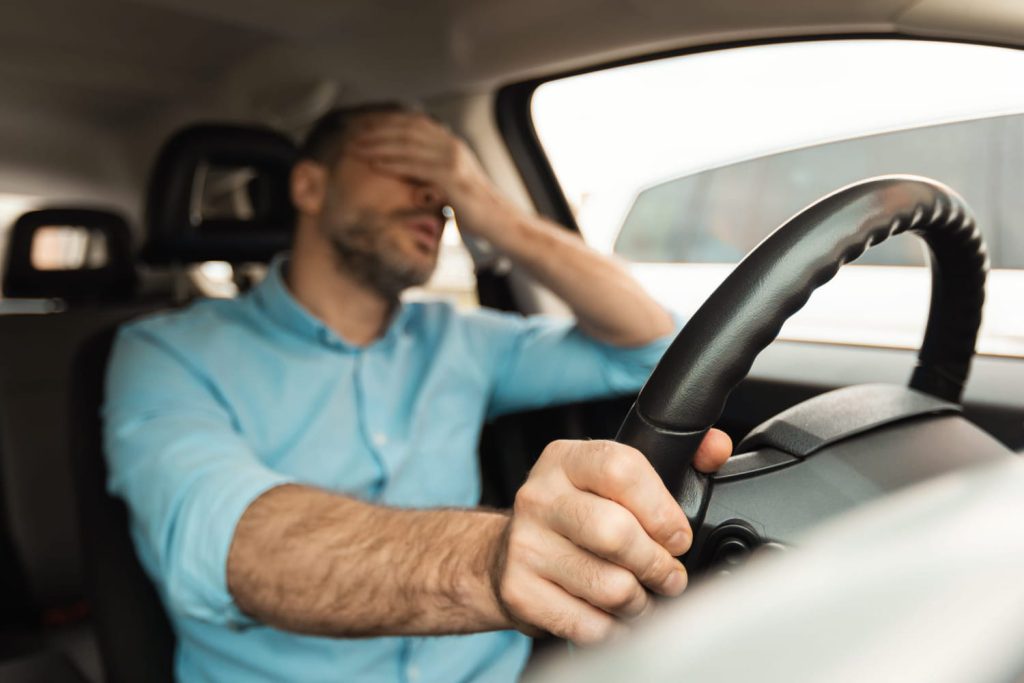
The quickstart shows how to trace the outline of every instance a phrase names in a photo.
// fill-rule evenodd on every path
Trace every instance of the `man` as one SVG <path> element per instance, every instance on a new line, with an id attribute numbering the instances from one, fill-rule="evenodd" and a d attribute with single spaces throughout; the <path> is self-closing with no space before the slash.
<path id="1" fill-rule="evenodd" d="M 291 258 L 276 260 L 262 285 L 236 301 L 208 301 L 128 326 L 120 333 L 109 370 L 105 433 L 113 492 L 128 501 L 139 556 L 158 586 L 179 639 L 176 674 L 183 680 L 507 681 L 518 676 L 529 650 L 527 634 L 545 630 L 582 643 L 598 641 L 651 607 L 650 592 L 677 596 L 687 581 L 678 557 L 692 540 L 685 517 L 640 452 L 609 442 L 556 442 L 545 448 L 510 512 L 474 509 L 480 495 L 476 446 L 482 421 L 501 413 L 640 389 L 673 331 L 673 321 L 625 272 L 556 225 L 518 210 L 492 186 L 466 145 L 430 119 L 391 104 L 330 112 L 314 128 L 293 171 L 291 189 L 298 216 Z M 443 303 L 399 303 L 400 292 L 427 280 L 437 259 L 444 207 L 451 205 L 463 232 L 486 239 L 570 304 L 577 321 L 532 320 L 485 311 L 462 315 Z M 712 471 L 729 455 L 728 437 L 713 431 L 697 456 L 697 466 Z"/>

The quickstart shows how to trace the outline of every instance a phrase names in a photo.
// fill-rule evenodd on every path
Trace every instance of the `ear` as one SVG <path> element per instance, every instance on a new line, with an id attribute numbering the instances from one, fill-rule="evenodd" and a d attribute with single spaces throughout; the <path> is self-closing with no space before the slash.
<path id="1" fill-rule="evenodd" d="M 301 160 L 295 164 L 290 177 L 290 189 L 292 201 L 299 215 L 317 215 L 322 211 L 326 194 L 327 170 L 322 164 L 309 160 Z"/>

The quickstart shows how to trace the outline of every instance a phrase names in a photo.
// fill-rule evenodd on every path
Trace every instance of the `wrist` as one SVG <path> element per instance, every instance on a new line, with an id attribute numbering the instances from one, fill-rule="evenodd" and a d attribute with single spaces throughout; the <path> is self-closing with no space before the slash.
<path id="1" fill-rule="evenodd" d="M 511 516 L 507 516 L 489 550 L 488 563 L 488 586 L 490 590 L 491 603 L 497 614 L 507 623 L 506 627 L 513 626 L 515 621 L 505 606 L 501 591 L 501 585 L 506 566 L 508 540 L 512 521 Z"/>
<path id="2" fill-rule="evenodd" d="M 511 519 L 508 514 L 498 511 L 479 511 L 479 534 L 467 535 L 466 556 L 469 560 L 467 570 L 463 575 L 467 580 L 463 582 L 462 599 L 463 604 L 469 606 L 477 613 L 476 619 L 481 630 L 501 630 L 515 627 L 514 623 L 504 606 L 500 596 L 500 582 L 505 562 L 505 548 Z"/>

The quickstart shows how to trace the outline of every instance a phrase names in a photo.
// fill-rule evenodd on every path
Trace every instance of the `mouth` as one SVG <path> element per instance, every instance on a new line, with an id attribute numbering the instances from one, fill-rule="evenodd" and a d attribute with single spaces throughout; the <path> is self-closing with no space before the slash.
<path id="1" fill-rule="evenodd" d="M 443 223 L 437 218 L 425 216 L 421 216 L 406 221 L 406 225 L 420 244 L 432 251 L 436 248 L 439 241 L 443 227 Z"/>

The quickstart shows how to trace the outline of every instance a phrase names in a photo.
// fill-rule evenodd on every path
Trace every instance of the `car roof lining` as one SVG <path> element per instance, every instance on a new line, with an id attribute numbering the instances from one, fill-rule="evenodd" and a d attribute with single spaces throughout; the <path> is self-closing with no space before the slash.
<path id="1" fill-rule="evenodd" d="M 433 101 L 463 97 L 491 97 L 501 86 L 662 52 L 745 41 L 843 34 L 936 37 L 1018 45 L 1024 43 L 1024 18 L 1013 0 L 978 0 L 968 5 L 955 0 L 779 0 L 767 6 L 762 1 L 588 0 L 521 0 L 426 0 L 416 3 L 383 0 L 300 0 L 259 3 L 237 0 L 11 0 L 0 5 L 0 151 L 0 179 L 7 178 L 2 192 L 61 196 L 68 201 L 92 198 L 122 208 L 134 221 L 140 216 L 136 200 L 160 144 L 179 126 L 201 120 L 260 122 L 296 133 L 329 104 L 396 96 Z M 501 143 L 494 125 L 489 132 L 478 132 L 478 152 Z"/>
<path id="2" fill-rule="evenodd" d="M 285 110 L 314 91 L 317 83 L 330 82 L 338 100 L 358 100 L 396 93 L 427 98 L 443 92 L 494 89 L 498 85 L 648 53 L 709 43 L 837 32 L 895 32 L 997 41 L 1020 41 L 1024 19 L 1009 0 L 977 0 L 968 7 L 956 0 L 871 0 L 854 3 L 837 0 L 779 0 L 767 8 L 761 0 L 678 2 L 671 0 L 619 0 L 615 2 L 524 0 L 519 2 L 448 0 L 407 3 L 366 0 L 332 3 L 315 0 L 255 4 L 244 0 L 148 0 L 80 2 L 73 0 L 16 0 L 0 5 L 0 49 L 3 53 L 0 87 L 22 105 L 46 109 L 58 105 L 79 119 L 110 125 L 139 125 L 177 108 L 210 101 L 225 114 L 288 118 Z"/>

